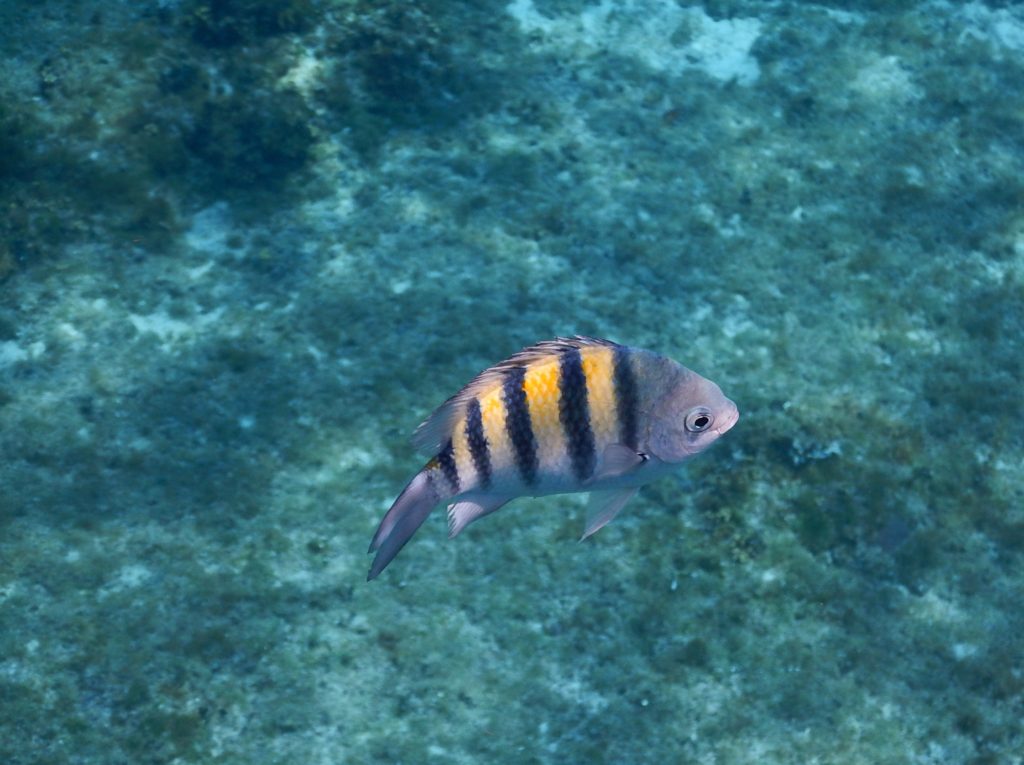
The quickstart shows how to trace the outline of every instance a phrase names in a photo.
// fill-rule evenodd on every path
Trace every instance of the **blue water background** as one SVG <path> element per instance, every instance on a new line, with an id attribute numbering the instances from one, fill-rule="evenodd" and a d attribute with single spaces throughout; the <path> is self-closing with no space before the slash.
<path id="1" fill-rule="evenodd" d="M 5 1 L 0 8 L 0 761 L 13 765 L 44 763 L 1021 763 L 1024 759 L 1022 374 L 1024 291 L 1024 14 L 1016 3 L 516 0 L 473 4 L 387 0 L 180 0 L 78 3 Z M 616 521 L 582 545 L 583 497 L 519 500 L 449 543 L 438 511 L 378 581 L 366 585 L 366 546 L 380 516 L 421 463 L 407 439 L 417 424 L 475 373 L 532 341 L 579 332 L 664 352 L 719 383 L 743 413 L 738 427 L 677 475 L 644 489 Z"/>

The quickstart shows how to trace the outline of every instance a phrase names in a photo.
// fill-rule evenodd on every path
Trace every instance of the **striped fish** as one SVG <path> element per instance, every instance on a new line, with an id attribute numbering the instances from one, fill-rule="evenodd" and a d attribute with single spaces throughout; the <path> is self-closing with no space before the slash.
<path id="1" fill-rule="evenodd" d="M 539 342 L 482 372 L 420 425 L 413 438 L 415 447 L 432 457 L 404 489 L 379 524 L 368 551 L 375 554 L 367 580 L 377 577 L 417 530 L 438 503 L 448 503 L 449 538 L 458 535 L 469 523 L 502 507 L 514 497 L 591 491 L 583 539 L 610 522 L 641 486 L 657 478 L 710 445 L 738 421 L 738 409 L 715 384 L 662 355 L 594 338 L 578 336 Z"/>

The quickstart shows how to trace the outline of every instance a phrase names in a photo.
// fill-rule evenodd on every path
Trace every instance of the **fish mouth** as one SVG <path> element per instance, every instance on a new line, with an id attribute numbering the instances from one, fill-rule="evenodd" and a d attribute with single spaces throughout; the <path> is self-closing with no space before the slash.
<path id="1" fill-rule="evenodd" d="M 737 407 L 733 402 L 729 401 L 729 407 L 720 420 L 721 424 L 713 430 L 720 436 L 730 430 L 737 422 L 739 418 L 739 412 Z"/>

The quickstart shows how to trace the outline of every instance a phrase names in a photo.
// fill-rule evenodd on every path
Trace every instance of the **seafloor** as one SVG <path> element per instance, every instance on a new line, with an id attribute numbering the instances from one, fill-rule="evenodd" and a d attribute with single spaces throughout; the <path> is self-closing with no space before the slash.
<path id="1" fill-rule="evenodd" d="M 3 0 L 0 13 L 0 763 L 159 763 L 659 763 L 1008 764 L 1024 762 L 1024 11 L 1017 3 L 568 0 L 460 3 L 432 0 L 153 0 L 133 3 Z M 615 523 L 581 545 L 582 498 L 522 500 L 447 543 L 440 511 L 377 582 L 365 584 L 366 546 L 379 517 L 421 462 L 406 440 L 414 425 L 479 369 L 535 340 L 578 332 L 663 351 L 720 383 L 743 411 L 739 426 L 683 473 L 647 488 Z"/>

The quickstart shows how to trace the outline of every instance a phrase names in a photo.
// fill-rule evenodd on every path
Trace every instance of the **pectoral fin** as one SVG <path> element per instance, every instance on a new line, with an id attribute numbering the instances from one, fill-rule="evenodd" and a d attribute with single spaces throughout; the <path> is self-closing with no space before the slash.
<path id="1" fill-rule="evenodd" d="M 602 453 L 601 460 L 596 473 L 591 480 L 595 482 L 624 475 L 634 470 L 647 461 L 647 457 L 620 443 L 614 443 L 606 446 Z"/>
<path id="2" fill-rule="evenodd" d="M 585 539 L 596 532 L 612 520 L 617 514 L 637 492 L 638 488 L 633 487 L 604 491 L 591 492 L 588 501 L 586 526 L 580 541 Z"/>
<path id="3" fill-rule="evenodd" d="M 481 495 L 473 498 L 465 498 L 448 506 L 449 539 L 453 538 L 459 534 L 468 524 L 481 517 L 497 510 L 509 501 L 512 497 L 504 496 Z"/>

